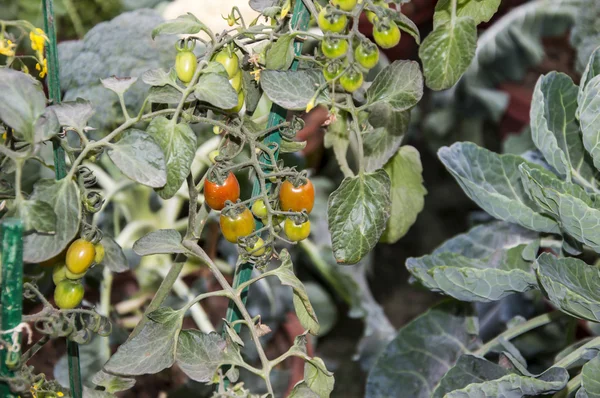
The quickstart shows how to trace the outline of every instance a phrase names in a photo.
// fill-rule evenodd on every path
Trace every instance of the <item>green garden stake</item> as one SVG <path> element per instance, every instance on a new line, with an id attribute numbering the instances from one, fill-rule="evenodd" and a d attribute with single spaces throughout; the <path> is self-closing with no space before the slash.
<path id="1" fill-rule="evenodd" d="M 310 19 L 310 14 L 302 0 L 296 0 L 292 16 L 291 23 L 295 30 L 306 30 Z M 245 263 L 239 265 L 236 269 L 233 284 L 234 289 L 251 278 L 253 264 L 249 263 Z M 273 127 L 286 121 L 287 110 L 273 103 L 269 116 L 267 129 Z M 243 318 L 234 303 L 230 300 L 226 318 L 229 323 Z M 276 131 L 266 136 L 263 142 L 266 146 L 272 143 L 280 144 L 281 140 L 280 132 Z M 252 196 L 258 195 L 261 191 L 259 181 L 254 180 Z M 302 50 L 303 43 L 297 40 L 294 44 L 295 55 L 300 55 Z M 247 287 L 242 293 L 241 298 L 244 303 L 246 303 L 248 291 Z M 264 155 L 260 161 L 266 164 L 271 164 L 269 157 Z M 295 59 L 290 69 L 297 70 L 299 61 Z M 239 332 L 241 327 L 241 323 L 234 325 L 234 329 Z M 262 223 L 257 221 L 257 229 L 262 228 Z M 267 180 L 266 184 L 268 189 L 271 184 Z M 276 160 L 278 153 L 275 153 Z"/>
<path id="2" fill-rule="evenodd" d="M 44 25 L 46 34 L 49 40 L 47 49 L 48 69 L 48 79 L 47 83 L 49 96 L 53 103 L 57 104 L 61 102 L 58 55 L 57 47 L 55 22 L 53 7 L 53 0 L 43 0 Z M 82 385 L 79 358 L 79 349 L 77 343 L 67 340 L 67 352 L 71 393 L 74 398 L 82 398 Z M 65 155 L 64 149 L 60 146 L 60 140 L 57 138 L 53 140 L 55 175 L 57 180 L 64 178 L 67 174 L 66 170 Z"/>
<path id="3" fill-rule="evenodd" d="M 6 331 L 13 329 L 22 322 L 23 284 L 23 225 L 19 219 L 9 218 L 0 223 L 2 273 L 0 302 L 1 306 L 1 330 Z M 0 377 L 13 377 L 13 366 L 19 363 L 20 351 L 19 345 L 14 347 L 3 347 L 0 353 Z M 16 398 L 16 395 L 11 394 L 8 383 L 0 383 L 0 398 Z M 14 341 L 20 345 L 20 334 L 7 333 L 2 335 L 2 339 L 9 342 Z"/>

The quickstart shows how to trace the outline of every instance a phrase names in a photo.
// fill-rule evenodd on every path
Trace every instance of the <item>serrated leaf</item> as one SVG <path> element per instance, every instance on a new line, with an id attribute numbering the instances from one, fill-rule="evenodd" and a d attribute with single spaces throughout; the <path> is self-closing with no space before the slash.
<path id="1" fill-rule="evenodd" d="M 288 70 L 294 59 L 294 37 L 290 34 L 284 34 L 275 41 L 267 51 L 266 60 L 266 68 L 273 70 Z"/>
<path id="2" fill-rule="evenodd" d="M 128 390 L 134 386 L 136 382 L 134 378 L 127 378 L 109 374 L 101 370 L 95 374 L 92 380 L 94 384 L 105 388 L 105 391 L 112 393 Z"/>
<path id="3" fill-rule="evenodd" d="M 206 383 L 211 381 L 219 368 L 224 365 L 236 365 L 244 362 L 237 348 L 228 342 L 216 333 L 205 334 L 197 330 L 183 330 L 179 335 L 176 358 L 176 362 L 181 369 L 187 376 L 193 380 Z"/>
<path id="4" fill-rule="evenodd" d="M 399 330 L 398 335 L 388 344 L 371 369 L 367 381 L 365 398 L 430 398 L 431 392 L 443 375 L 454 365 L 461 355 L 474 348 L 477 342 L 476 320 L 469 305 L 453 301 L 446 301 L 435 306 Z"/>
<path id="5" fill-rule="evenodd" d="M 307 105 L 315 95 L 318 88 L 325 84 L 325 80 L 321 71 L 316 69 L 308 69 L 297 71 L 284 71 L 266 70 L 261 73 L 260 81 L 261 86 L 265 93 L 272 101 L 285 108 L 291 110 L 305 110 Z M 319 92 L 315 105 L 328 102 L 329 98 L 328 90 L 324 89 Z"/>
<path id="6" fill-rule="evenodd" d="M 102 264 L 108 268 L 113 272 L 120 273 L 125 272 L 129 270 L 129 264 L 127 259 L 122 249 L 116 241 L 111 237 L 105 234 L 100 242 L 103 246 L 105 251 L 105 255 Z"/>
<path id="7" fill-rule="evenodd" d="M 502 0 L 466 0 L 462 1 L 457 1 L 456 10 L 456 17 L 471 17 L 474 21 L 475 25 L 478 25 L 483 22 L 488 22 L 497 11 Z M 440 25 L 449 22 L 451 19 L 452 7 L 452 0 L 441 0 L 436 4 L 434 16 L 434 30 Z"/>
<path id="8" fill-rule="evenodd" d="M 143 131 L 135 129 L 130 129 L 125 132 L 119 141 L 111 145 L 107 152 L 108 156 L 124 175 L 141 184 L 156 188 L 164 187 L 167 182 L 166 162 L 162 150 L 151 136 Z"/>
<path id="9" fill-rule="evenodd" d="M 418 214 L 423 210 L 424 204 L 424 198 L 428 191 L 423 187 L 422 167 L 419 152 L 413 146 L 403 146 L 391 160 L 385 165 L 384 169 L 389 175 L 391 182 L 390 196 L 391 200 L 391 209 L 390 216 L 387 222 L 386 228 L 381 238 L 381 242 L 388 243 L 395 243 L 407 233 L 409 229 L 415 222 Z"/>
<path id="10" fill-rule="evenodd" d="M 322 359 L 315 357 L 305 363 L 304 372 L 304 381 L 310 389 L 316 393 L 319 398 L 329 398 L 330 395 L 334 388 L 334 378 L 332 373 L 328 371 Z"/>
<path id="11" fill-rule="evenodd" d="M 18 208 L 15 210 L 14 217 L 21 219 L 23 223 L 24 233 L 33 232 L 33 231 L 42 234 L 54 234 L 56 231 L 57 218 L 53 208 L 49 203 L 39 200 L 25 200 L 20 202 Z"/>
<path id="12" fill-rule="evenodd" d="M 49 259 L 61 253 L 77 234 L 79 230 L 81 215 L 81 201 L 77 184 L 71 180 L 63 179 L 58 181 L 52 180 L 41 180 L 36 183 L 32 194 L 29 199 L 32 200 L 37 200 L 48 203 L 53 209 L 56 216 L 55 235 L 49 235 L 34 233 L 24 237 L 24 249 L 23 258 L 25 262 L 32 263 L 38 263 Z"/>
<path id="13" fill-rule="evenodd" d="M 137 77 L 117 77 L 113 76 L 105 79 L 101 79 L 101 82 L 104 87 L 114 92 L 119 95 L 123 94 L 137 81 Z"/>
<path id="14" fill-rule="evenodd" d="M 191 13 L 184 14 L 186 15 L 181 15 L 175 19 L 164 22 L 157 26 L 152 32 L 152 40 L 158 35 L 169 34 L 196 34 L 202 31 L 210 31 L 207 26 L 203 23 Z"/>
<path id="15" fill-rule="evenodd" d="M 454 143 L 451 147 L 443 147 L 438 152 L 439 158 L 456 179 L 466 194 L 489 214 L 498 219 L 519 224 L 526 228 L 542 232 L 559 232 L 558 224 L 551 218 L 537 212 L 535 203 L 526 193 L 521 182 L 521 175 L 518 168 L 519 164 L 527 164 L 530 168 L 541 169 L 541 167 L 527 162 L 521 157 L 509 154 L 499 155 L 471 143 Z"/>
<path id="16" fill-rule="evenodd" d="M 214 73 L 210 73 L 206 74 L 202 74 L 197 84 L 194 89 L 194 95 L 198 100 L 207 102 L 210 104 L 222 109 L 230 109 L 236 107 L 238 103 L 238 94 L 229 82 L 228 77 Z"/>
<path id="17" fill-rule="evenodd" d="M 176 82 L 171 78 L 171 75 L 161 68 L 154 69 L 150 70 L 143 73 L 141 77 L 143 82 L 151 86 L 162 86 Z"/>
<path id="18" fill-rule="evenodd" d="M 591 360 L 583 366 L 581 373 L 581 388 L 585 390 L 587 397 L 594 398 L 600 398 L 600 385 L 597 380 L 600 380 L 600 356 L 597 355 Z"/>
<path id="19" fill-rule="evenodd" d="M 93 105 L 89 101 L 79 98 L 75 101 L 70 101 L 62 102 L 59 104 L 51 106 L 55 113 L 61 126 L 71 127 L 83 132 L 90 118 L 91 118 L 94 113 Z"/>
<path id="20" fill-rule="evenodd" d="M 419 55 L 423 63 L 423 72 L 428 87 L 434 90 L 444 90 L 453 86 L 467 69 L 475 55 L 477 40 L 477 32 L 475 22 L 469 17 L 456 18 L 455 23 L 448 22 L 440 25 L 424 39 L 419 50 Z"/>
<path id="21" fill-rule="evenodd" d="M 159 146 L 164 154 L 166 163 L 167 181 L 165 186 L 157 190 L 158 195 L 164 199 L 168 199 L 175 195 L 187 177 L 190 172 L 190 168 L 196 152 L 197 146 L 197 140 L 196 135 L 187 123 L 177 123 L 162 116 L 158 116 L 151 121 L 146 131 L 155 141 Z"/>
<path id="22" fill-rule="evenodd" d="M 391 202 L 390 193 L 391 183 L 389 175 L 381 168 L 373 173 L 366 173 L 353 177 L 346 177 L 340 185 L 330 196 L 328 202 L 328 222 L 332 240 L 332 246 L 337 263 L 345 264 L 355 264 L 371 250 L 379 240 L 385 229 L 391 210 Z"/>
<path id="23" fill-rule="evenodd" d="M 369 123 L 373 128 L 362 133 L 364 153 L 365 170 L 370 172 L 382 168 L 397 152 L 400 147 L 404 135 L 408 129 L 410 121 L 410 113 L 407 111 L 395 111 L 388 102 L 379 102 L 369 107 Z"/>
<path id="24" fill-rule="evenodd" d="M 381 101 L 386 102 L 391 105 L 394 110 L 399 111 L 410 109 L 418 103 L 423 94 L 423 77 L 418 63 L 414 61 L 397 60 L 383 69 L 376 77 L 371 85 L 367 90 L 367 100 L 369 104 L 374 104 Z"/>
<path id="25" fill-rule="evenodd" d="M 157 254 L 163 254 L 184 253 L 185 249 L 182 244 L 182 237 L 180 233 L 173 229 L 164 229 L 151 232 L 134 243 L 133 249 L 137 254 L 141 256 Z"/>

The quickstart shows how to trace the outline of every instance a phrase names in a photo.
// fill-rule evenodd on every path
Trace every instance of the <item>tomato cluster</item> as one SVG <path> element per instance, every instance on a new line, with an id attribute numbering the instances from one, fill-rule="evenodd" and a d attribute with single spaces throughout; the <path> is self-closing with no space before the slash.
<path id="1" fill-rule="evenodd" d="M 238 113 L 244 105 L 245 97 L 242 87 L 243 80 L 242 76 L 242 72 L 239 65 L 240 60 L 236 53 L 231 48 L 227 48 L 219 52 L 214 56 L 213 61 L 217 62 L 224 67 L 230 79 L 229 82 L 238 94 L 238 104 L 233 108 L 226 110 L 230 112 Z"/>
<path id="2" fill-rule="evenodd" d="M 319 26 L 325 35 L 320 47 L 323 55 L 327 60 L 323 68 L 323 73 L 326 80 L 331 81 L 339 80 L 340 84 L 345 91 L 352 93 L 362 86 L 364 79 L 363 74 L 377 65 L 379 58 L 379 51 L 378 46 L 386 50 L 395 46 L 400 42 L 401 33 L 396 23 L 389 17 L 388 4 L 383 0 L 375 0 L 365 8 L 362 2 L 355 0 L 331 0 L 330 4 L 320 9 L 317 22 Z M 354 33 L 351 29 L 348 13 L 361 11 L 364 7 L 368 19 L 373 25 L 373 35 L 376 45 L 361 34 Z M 359 11 L 356 6 L 361 7 Z"/>

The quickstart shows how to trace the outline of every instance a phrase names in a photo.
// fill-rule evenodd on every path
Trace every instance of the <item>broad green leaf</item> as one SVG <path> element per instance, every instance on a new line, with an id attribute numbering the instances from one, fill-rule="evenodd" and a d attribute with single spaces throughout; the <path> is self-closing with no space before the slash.
<path id="1" fill-rule="evenodd" d="M 597 118 L 600 111 L 600 74 L 590 80 L 583 91 L 583 93 L 579 99 L 578 110 L 581 131 L 583 136 L 583 142 L 586 149 L 590 154 L 593 160 L 594 165 L 596 169 L 600 168 L 600 126 L 597 122 Z"/>
<path id="2" fill-rule="evenodd" d="M 409 229 L 415 222 L 418 214 L 423 210 L 424 204 L 424 196 L 428 193 L 423 185 L 422 166 L 418 150 L 411 146 L 403 146 L 391 160 L 385 165 L 384 169 L 389 175 L 391 182 L 390 199 L 391 197 L 391 211 L 386 228 L 380 240 L 386 243 L 395 243 L 407 233 Z"/>
<path id="3" fill-rule="evenodd" d="M 183 313 L 170 310 L 169 314 L 163 310 L 161 323 L 150 318 L 137 336 L 119 346 L 116 352 L 104 366 L 104 370 L 109 373 L 125 376 L 135 376 L 145 374 L 154 374 L 173 365 L 175 358 L 177 339 L 183 322 Z"/>
<path id="4" fill-rule="evenodd" d="M 43 234 L 52 234 L 56 233 L 57 218 L 53 208 L 49 203 L 39 200 L 23 200 L 15 210 L 14 217 L 21 219 L 23 223 L 24 233 L 37 232 Z"/>
<path id="5" fill-rule="evenodd" d="M 533 141 L 549 163 L 560 174 L 566 177 L 568 181 L 572 178 L 577 181 L 592 181 L 595 186 L 594 176 L 595 171 L 584 148 L 575 117 L 577 106 L 577 88 L 569 76 L 561 73 L 552 72 L 539 78 L 535 88 L 531 108 L 531 132 Z"/>
<path id="6" fill-rule="evenodd" d="M 261 86 L 268 97 L 274 102 L 287 109 L 294 110 L 305 110 L 306 106 L 317 93 L 317 88 L 322 87 L 317 96 L 315 104 L 317 104 L 329 101 L 329 96 L 321 70 L 315 69 L 309 69 L 297 71 L 284 71 L 266 70 L 262 72 L 260 78 Z"/>
<path id="7" fill-rule="evenodd" d="M 125 272 L 129 270 L 129 264 L 127 259 L 122 249 L 117 242 L 115 242 L 113 238 L 105 234 L 101 241 L 105 251 L 105 255 L 102 264 L 108 268 L 113 272 L 120 273 Z"/>
<path id="8" fill-rule="evenodd" d="M 267 52 L 266 59 L 266 68 L 274 70 L 288 70 L 294 59 L 294 36 L 288 34 L 284 34 L 277 39 L 277 41 L 273 43 Z"/>
<path id="9" fill-rule="evenodd" d="M 366 173 L 353 177 L 345 178 L 337 189 L 330 196 L 328 202 L 328 220 L 334 254 L 337 262 L 344 264 L 355 264 L 371 250 L 379 240 L 385 229 L 391 210 L 391 201 L 390 194 L 391 182 L 386 170 L 380 169 L 372 173 Z"/>
<path id="10" fill-rule="evenodd" d="M 173 229 L 163 229 L 161 230 L 151 232 L 134 243 L 133 249 L 137 254 L 141 256 L 157 254 L 185 253 L 185 249 L 182 244 L 182 237 L 180 233 Z"/>
<path id="11" fill-rule="evenodd" d="M 418 63 L 414 61 L 398 60 L 384 68 L 376 77 L 372 84 L 367 90 L 367 100 L 370 105 L 381 101 L 386 102 L 391 105 L 394 110 L 403 111 L 414 107 L 419 101 L 423 94 L 423 77 Z"/>
<path id="12" fill-rule="evenodd" d="M 330 395 L 334 388 L 334 378 L 332 373 L 328 371 L 322 359 L 316 357 L 305 363 L 304 374 L 304 381 L 312 391 L 314 391 L 321 398 L 329 398 Z"/>
<path id="13" fill-rule="evenodd" d="M 590 398 L 600 398 L 600 356 L 597 355 L 591 360 L 583 366 L 581 373 L 581 387 Z"/>
<path id="14" fill-rule="evenodd" d="M 124 175 L 141 184 L 156 188 L 164 187 L 167 182 L 166 164 L 164 155 L 160 147 L 150 135 L 143 131 L 135 129 L 130 129 L 125 132 L 120 140 L 110 146 L 107 152 L 109 157 Z"/>
<path id="15" fill-rule="evenodd" d="M 143 82 L 151 86 L 162 86 L 170 84 L 175 83 L 175 79 L 172 79 L 171 74 L 166 72 L 165 70 L 161 68 L 149 70 L 143 73 L 141 77 Z"/>
<path id="16" fill-rule="evenodd" d="M 162 116 L 158 116 L 151 121 L 146 131 L 160 147 L 164 155 L 166 163 L 167 178 L 167 182 L 164 187 L 157 189 L 158 195 L 164 199 L 168 199 L 175 195 L 189 174 L 191 165 L 195 155 L 197 147 L 197 141 L 196 136 L 187 123 L 177 123 Z"/>
<path id="17" fill-rule="evenodd" d="M 600 275 L 597 267 L 589 265 L 577 258 L 558 258 L 548 253 L 544 253 L 537 258 L 537 274 L 544 292 L 552 303 L 562 311 L 575 317 L 589 320 L 593 322 L 600 322 Z"/>
<path id="18" fill-rule="evenodd" d="M 399 149 L 404 135 L 408 129 L 410 120 L 410 113 L 407 111 L 395 111 L 387 102 L 379 102 L 369 107 L 370 112 L 369 117 L 369 123 L 373 128 L 362 133 L 364 153 L 365 170 L 370 172 L 382 168 Z"/>
<path id="19" fill-rule="evenodd" d="M 457 0 L 456 13 L 456 17 L 471 17 L 474 21 L 475 25 L 478 25 L 483 22 L 488 22 L 497 11 L 502 0 L 465 0 L 459 1 Z M 453 0 L 441 0 L 436 3 L 434 18 L 434 29 L 445 23 L 450 22 L 451 18 Z"/>
<path id="20" fill-rule="evenodd" d="M 61 126 L 71 127 L 79 131 L 84 131 L 90 118 L 91 118 L 94 113 L 93 105 L 88 101 L 80 98 L 75 101 L 70 101 L 62 102 L 59 104 L 51 106 L 55 113 Z"/>
<path id="21" fill-rule="evenodd" d="M 123 95 L 137 80 L 137 77 L 121 77 L 123 78 L 113 76 L 105 79 L 101 79 L 101 82 L 104 87 L 114 92 L 119 95 Z"/>
<path id="22" fill-rule="evenodd" d="M 196 34 L 202 31 L 210 32 L 209 28 L 191 13 L 187 13 L 176 18 L 176 19 L 167 21 L 159 25 L 152 32 L 152 40 L 158 35 L 171 34 Z"/>
<path id="23" fill-rule="evenodd" d="M 182 93 L 174 87 L 170 85 L 165 85 L 163 86 L 156 86 L 150 87 L 148 97 L 148 101 L 153 103 L 178 104 L 182 98 Z M 194 100 L 194 96 L 190 94 L 186 100 L 186 103 Z"/>
<path id="24" fill-rule="evenodd" d="M 473 19 L 469 17 L 456 18 L 455 23 L 448 22 L 440 25 L 424 39 L 419 50 L 419 55 L 423 63 L 423 72 L 428 87 L 434 90 L 444 90 L 453 86 L 467 69 L 475 54 L 477 39 L 476 25 Z"/>
<path id="25" fill-rule="evenodd" d="M 399 330 L 398 334 L 384 350 L 371 369 L 367 381 L 365 398 L 430 398 L 432 391 L 445 373 L 452 368 L 461 355 L 473 349 L 477 342 L 477 319 L 472 314 L 472 309 L 469 305 L 453 301 L 445 301 L 435 306 Z"/>
<path id="26" fill-rule="evenodd" d="M 73 180 L 63 179 L 58 181 L 52 180 L 41 180 L 36 183 L 32 194 L 29 199 L 48 203 L 53 209 L 56 216 L 55 235 L 49 235 L 34 233 L 29 235 L 24 238 L 24 249 L 23 258 L 25 262 L 32 263 L 36 263 L 47 260 L 61 253 L 66 246 L 73 240 L 79 231 L 81 216 L 81 201 L 79 190 L 77 185 Z"/>
<path id="27" fill-rule="evenodd" d="M 581 77 L 579 88 L 578 97 L 578 102 L 581 103 L 582 102 L 585 91 L 586 88 L 593 78 L 600 75 L 600 48 L 596 48 L 591 55 L 588 61 L 585 69 Z M 579 109 L 577 112 L 577 116 L 579 119 Z"/>
<path id="28" fill-rule="evenodd" d="M 46 106 L 46 98 L 43 91 L 42 84 L 37 80 L 27 74 L 8 68 L 0 68 L 0 118 L 3 122 L 14 130 L 17 137 L 23 139 L 28 142 L 32 142 L 34 137 L 34 125 L 39 116 L 43 113 Z"/>
<path id="29" fill-rule="evenodd" d="M 179 335 L 176 356 L 176 363 L 189 378 L 198 382 L 202 382 L 206 383 L 211 381 L 221 366 L 226 365 L 237 365 L 244 362 L 239 352 L 235 346 L 216 333 L 205 334 L 197 330 L 183 330 Z"/>
<path id="30" fill-rule="evenodd" d="M 438 152 L 438 156 L 447 169 L 451 172 L 467 195 L 489 214 L 498 219 L 519 224 L 526 228 L 542 232 L 560 232 L 557 223 L 552 219 L 537 212 L 535 202 L 529 198 L 522 185 L 518 165 L 525 163 L 532 168 L 542 169 L 541 167 L 527 162 L 521 157 L 509 154 L 499 155 L 471 143 L 459 143 L 454 144 L 450 147 L 443 147 Z"/>
<path id="31" fill-rule="evenodd" d="M 34 143 L 40 143 L 49 140 L 55 136 L 60 132 L 60 126 L 59 121 L 53 107 L 47 107 L 43 113 L 36 121 L 34 125 Z"/>
<path id="32" fill-rule="evenodd" d="M 318 335 L 320 327 L 316 315 L 304 286 L 294 273 L 293 266 L 289 253 L 285 248 L 280 253 L 281 266 L 270 272 L 278 277 L 282 285 L 289 286 L 293 288 L 293 302 L 296 313 L 303 327 L 314 335 Z"/>
<path id="33" fill-rule="evenodd" d="M 228 109 L 236 107 L 238 103 L 238 94 L 229 82 L 228 78 L 220 74 L 212 73 L 202 74 L 194 89 L 194 94 L 197 99 L 208 103 L 216 107 L 223 109 Z"/>
<path id="34" fill-rule="evenodd" d="M 521 258 L 526 245 L 521 245 L 507 250 L 499 250 L 487 257 L 481 259 L 465 257 L 459 254 L 450 252 L 428 255 L 418 258 L 409 258 L 406 263 L 406 267 L 416 279 L 429 289 L 441 292 L 462 301 L 477 302 L 489 302 L 499 300 L 511 294 L 525 292 L 537 287 L 536 280 L 530 269 L 530 263 Z"/>
<path id="35" fill-rule="evenodd" d="M 302 381 L 297 384 L 294 387 L 288 396 L 288 398 L 320 398 L 319 395 L 312 390 L 310 388 L 306 383 L 305 381 Z"/>
<path id="36" fill-rule="evenodd" d="M 443 377 L 432 394 L 432 398 L 442 398 L 449 392 L 462 388 L 472 383 L 483 382 L 498 379 L 508 374 L 508 370 L 496 364 L 479 357 L 468 354 L 463 354 L 456 363 Z"/>
<path id="37" fill-rule="evenodd" d="M 109 374 L 101 370 L 95 374 L 92 380 L 94 384 L 105 388 L 105 391 L 112 393 L 128 390 L 132 388 L 136 383 L 135 379 L 131 378 L 127 378 Z"/>

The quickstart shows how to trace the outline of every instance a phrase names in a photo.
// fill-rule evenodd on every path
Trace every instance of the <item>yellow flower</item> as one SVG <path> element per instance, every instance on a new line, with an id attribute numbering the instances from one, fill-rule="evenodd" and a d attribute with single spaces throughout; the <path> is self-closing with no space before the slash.
<path id="1" fill-rule="evenodd" d="M 60 397 L 64 397 L 64 394 L 63 393 L 59 391 L 58 393 L 57 391 L 57 396 Z"/>
<path id="2" fill-rule="evenodd" d="M 39 28 L 36 28 L 35 31 L 31 31 L 29 35 L 29 36 L 31 43 L 31 47 L 34 51 L 43 52 L 46 40 L 47 41 L 48 40 L 43 30 Z"/>
<path id="3" fill-rule="evenodd" d="M 38 62 L 36 65 L 36 70 L 40 71 L 39 76 L 40 78 L 44 78 L 46 75 L 48 70 L 47 67 L 47 59 L 44 59 L 43 62 L 43 68 Z"/>
<path id="4" fill-rule="evenodd" d="M 250 72 L 250 73 L 253 77 L 256 82 L 258 82 L 260 81 L 260 77 L 261 69 L 257 69 L 255 70 Z"/>
<path id="5" fill-rule="evenodd" d="M 8 57 L 11 57 L 15 55 L 14 49 L 17 45 L 10 40 L 6 39 L 1 39 L 0 42 L 0 55 L 4 55 Z"/>

